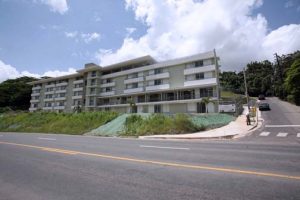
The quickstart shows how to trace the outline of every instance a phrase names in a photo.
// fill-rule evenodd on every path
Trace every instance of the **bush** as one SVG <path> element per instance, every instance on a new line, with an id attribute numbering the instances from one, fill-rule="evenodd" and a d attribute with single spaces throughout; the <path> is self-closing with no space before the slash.
<path id="1" fill-rule="evenodd" d="M 150 117 L 144 118 L 138 115 L 134 115 L 130 116 L 126 119 L 124 131 L 121 135 L 128 136 L 140 136 L 145 135 L 168 134 L 178 134 L 189 133 L 205 129 L 202 125 L 198 126 L 191 122 L 189 116 L 182 114 L 177 114 L 174 116 L 169 116 L 162 114 L 152 114 Z"/>
<path id="2" fill-rule="evenodd" d="M 77 134 L 82 134 L 91 130 L 110 121 L 119 115 L 114 112 L 96 112 L 76 113 L 78 114 L 70 113 L 58 113 L 48 112 L 50 113 L 42 112 L 35 112 L 33 113 L 11 113 L 3 114 L 0 121 L 0 131 L 30 132 L 51 133 Z"/>

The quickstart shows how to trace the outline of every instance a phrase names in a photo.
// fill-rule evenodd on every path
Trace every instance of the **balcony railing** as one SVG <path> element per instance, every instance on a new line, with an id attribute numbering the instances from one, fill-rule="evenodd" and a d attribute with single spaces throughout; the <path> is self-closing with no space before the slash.
<path id="1" fill-rule="evenodd" d="M 196 80 L 189 81 L 185 81 L 184 84 L 185 88 L 187 86 L 204 86 L 213 85 L 217 85 L 217 79 L 215 78 L 208 78 L 204 79 Z"/>

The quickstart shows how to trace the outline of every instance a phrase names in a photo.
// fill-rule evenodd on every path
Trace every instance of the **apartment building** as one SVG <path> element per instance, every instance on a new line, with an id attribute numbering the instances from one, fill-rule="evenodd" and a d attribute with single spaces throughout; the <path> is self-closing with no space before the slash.
<path id="1" fill-rule="evenodd" d="M 75 108 L 81 107 L 84 111 L 113 110 L 119 112 L 169 113 L 192 113 L 217 112 L 219 96 L 219 71 L 218 58 L 215 51 L 211 51 L 195 55 L 166 61 L 158 62 L 150 56 L 145 56 L 107 66 L 102 67 L 92 63 L 86 64 L 84 68 L 77 71 L 77 73 L 65 76 L 43 79 L 28 83 L 33 86 L 32 89 L 30 111 L 42 110 L 46 111 L 67 112 L 73 112 Z M 209 97 L 211 102 L 206 105 L 202 100 L 205 97 Z"/>

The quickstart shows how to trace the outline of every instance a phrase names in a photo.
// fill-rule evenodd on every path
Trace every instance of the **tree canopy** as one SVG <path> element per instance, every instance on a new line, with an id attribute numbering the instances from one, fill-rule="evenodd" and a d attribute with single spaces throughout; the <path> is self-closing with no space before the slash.
<path id="1" fill-rule="evenodd" d="M 14 110 L 28 110 L 30 106 L 30 102 L 31 96 L 32 86 L 27 84 L 27 83 L 38 79 L 31 77 L 19 77 L 21 78 L 11 79 L 7 80 L 1 83 L 0 84 L 0 107 L 9 107 Z"/>

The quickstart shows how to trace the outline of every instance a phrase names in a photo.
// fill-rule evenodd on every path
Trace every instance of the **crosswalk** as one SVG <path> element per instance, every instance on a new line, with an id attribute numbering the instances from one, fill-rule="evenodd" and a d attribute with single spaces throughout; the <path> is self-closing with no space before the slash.
<path id="1" fill-rule="evenodd" d="M 298 138 L 300 138 L 300 133 L 295 134 L 291 134 L 286 132 L 281 132 L 273 133 L 265 131 L 260 133 L 259 132 L 259 136 L 264 137 L 271 136 L 275 136 L 277 137 L 282 138 L 286 137 L 290 135 L 290 136 L 294 135 Z"/>

